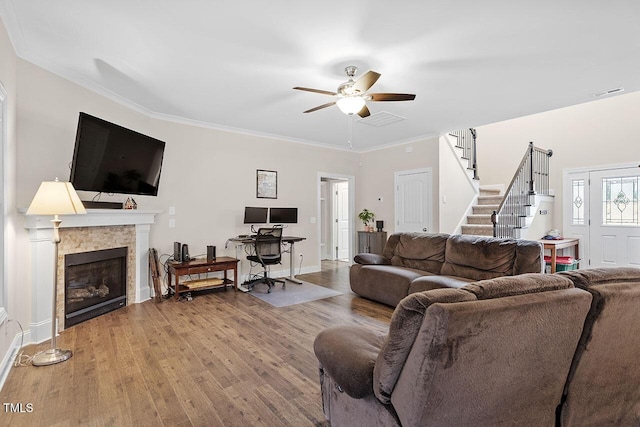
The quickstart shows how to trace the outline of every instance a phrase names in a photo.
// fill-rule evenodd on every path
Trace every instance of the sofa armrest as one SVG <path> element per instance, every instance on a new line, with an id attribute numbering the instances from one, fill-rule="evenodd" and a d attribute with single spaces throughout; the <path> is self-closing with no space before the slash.
<path id="1" fill-rule="evenodd" d="M 338 386 L 352 398 L 361 399 L 373 394 L 373 369 L 385 336 L 362 327 L 352 326 L 339 326 L 322 331 L 316 338 L 314 342 L 314 351 L 322 369 L 329 375 Z"/>
<path id="2" fill-rule="evenodd" d="M 391 261 L 382 255 L 370 253 L 361 253 L 354 256 L 354 261 L 359 264 L 370 265 L 391 265 Z"/>

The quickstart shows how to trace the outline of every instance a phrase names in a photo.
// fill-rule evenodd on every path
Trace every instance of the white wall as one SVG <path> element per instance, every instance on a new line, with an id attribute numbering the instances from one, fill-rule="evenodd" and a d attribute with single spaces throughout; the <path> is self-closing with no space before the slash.
<path id="1" fill-rule="evenodd" d="M 635 162 L 640 162 L 640 150 L 637 145 L 640 134 L 640 121 L 637 116 L 640 111 L 640 92 L 634 92 L 592 102 L 478 127 L 478 156 L 479 172 L 482 184 L 499 184 L 508 185 L 531 140 L 539 148 L 552 149 L 551 165 L 550 188 L 555 190 L 555 207 L 553 217 L 553 227 L 562 230 L 562 173 L 564 169 Z"/>
<path id="2" fill-rule="evenodd" d="M 467 169 L 466 160 L 461 160 L 460 153 L 453 148 L 448 135 L 444 135 L 439 138 L 439 164 L 440 178 L 439 193 L 435 197 L 438 201 L 440 208 L 439 212 L 440 222 L 439 232 L 450 234 L 460 233 L 460 228 L 458 226 L 474 201 L 477 194 L 476 189 Z"/>
<path id="3" fill-rule="evenodd" d="M 395 231 L 394 218 L 395 207 L 394 202 L 394 172 L 432 167 L 433 187 L 433 224 L 434 230 L 439 230 L 439 207 L 437 202 L 439 185 L 438 138 L 436 137 L 362 153 L 359 158 L 358 169 L 356 181 L 356 214 L 365 208 L 375 213 L 375 220 L 384 220 L 384 231 L 391 233 Z M 356 229 L 363 230 L 363 224 L 358 219 Z M 378 201 L 378 197 L 382 197 L 382 202 Z"/>

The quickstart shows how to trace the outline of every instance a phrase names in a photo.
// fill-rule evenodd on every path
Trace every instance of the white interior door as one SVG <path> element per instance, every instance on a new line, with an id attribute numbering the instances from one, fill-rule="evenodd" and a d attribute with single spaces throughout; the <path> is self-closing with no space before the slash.
<path id="1" fill-rule="evenodd" d="M 431 168 L 415 170 L 395 172 L 395 205 L 396 209 L 395 216 L 395 232 L 432 232 L 432 189 Z"/>
<path id="2" fill-rule="evenodd" d="M 349 239 L 350 235 L 349 230 L 349 189 L 348 182 L 345 181 L 341 182 L 337 182 L 335 186 L 336 202 L 336 222 L 336 257 L 340 260 L 348 260 L 349 256 Z"/>
<path id="3" fill-rule="evenodd" d="M 640 226 L 638 194 L 640 183 L 640 168 L 633 168 L 595 171 L 589 173 L 590 187 L 589 191 L 590 205 L 590 267 L 615 267 L 619 266 L 640 267 Z"/>

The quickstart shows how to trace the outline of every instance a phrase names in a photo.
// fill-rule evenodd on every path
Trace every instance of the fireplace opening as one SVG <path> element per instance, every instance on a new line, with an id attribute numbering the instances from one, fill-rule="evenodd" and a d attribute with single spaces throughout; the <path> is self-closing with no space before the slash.
<path id="1" fill-rule="evenodd" d="M 117 248 L 65 255 L 65 328 L 69 327 L 111 311 L 126 306 L 127 272 L 127 247 Z"/>

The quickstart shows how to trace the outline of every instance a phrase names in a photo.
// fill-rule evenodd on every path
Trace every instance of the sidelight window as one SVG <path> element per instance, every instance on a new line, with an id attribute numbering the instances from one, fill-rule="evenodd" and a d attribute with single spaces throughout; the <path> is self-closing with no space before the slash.
<path id="1" fill-rule="evenodd" d="M 584 192 L 585 186 L 585 179 L 577 179 L 572 181 L 572 225 L 585 225 L 585 196 Z"/>

